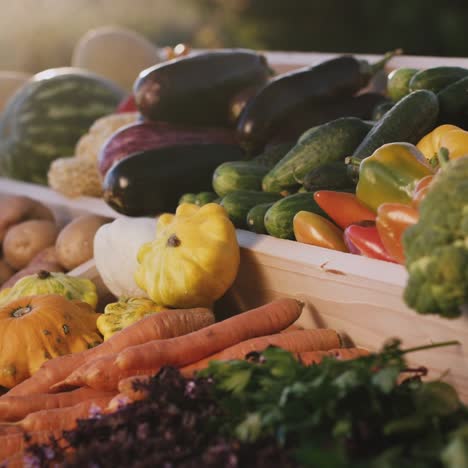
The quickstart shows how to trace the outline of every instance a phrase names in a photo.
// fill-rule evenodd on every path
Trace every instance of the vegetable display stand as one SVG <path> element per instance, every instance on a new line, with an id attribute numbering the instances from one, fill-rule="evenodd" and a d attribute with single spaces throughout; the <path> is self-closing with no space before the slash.
<path id="1" fill-rule="evenodd" d="M 389 338 L 401 338 L 404 348 L 454 340 L 458 340 L 460 345 L 418 352 L 408 356 L 412 366 L 427 366 L 430 378 L 440 377 L 454 385 L 465 402 L 468 402 L 468 314 L 452 321 L 429 315 L 419 315 L 403 303 L 403 291 L 407 278 L 405 268 L 399 265 L 266 236 L 238 230 L 237 234 L 241 249 L 241 262 L 239 274 L 231 290 L 220 302 L 220 310 L 230 314 L 260 305 L 279 297 L 295 297 L 306 303 L 298 323 L 307 327 L 329 327 L 350 335 L 357 346 L 377 351 Z M 90 213 L 113 217 L 121 217 L 101 200 L 90 198 L 67 199 L 47 188 L 0 178 L 0 194 L 16 194 L 27 195 L 46 203 L 63 223 L 79 214 Z M 337 54 L 327 54 L 266 52 L 267 59 L 279 73 L 308 65 L 314 65 Z M 425 68 L 442 64 L 468 67 L 468 59 L 399 56 L 392 59 L 387 70 L 405 66 Z M 96 270 L 94 261 L 91 260 L 72 271 L 72 275 L 89 278 L 97 283 L 98 290 L 101 294 L 107 291 Z M 379 57 L 370 55 L 357 56 L 374 62 Z M 379 89 L 379 81 L 370 84 Z"/>

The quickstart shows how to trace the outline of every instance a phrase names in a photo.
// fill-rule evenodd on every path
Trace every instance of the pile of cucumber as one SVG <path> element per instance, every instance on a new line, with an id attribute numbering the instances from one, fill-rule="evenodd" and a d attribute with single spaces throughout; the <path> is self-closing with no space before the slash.
<path id="1" fill-rule="evenodd" d="M 404 67 L 393 71 L 388 78 L 387 96 L 394 102 L 377 107 L 373 117 L 380 117 L 372 122 L 355 117 L 342 117 L 312 128 L 303 133 L 296 142 L 280 144 L 268 147 L 259 155 L 248 161 L 235 161 L 222 163 L 213 174 L 213 193 L 186 194 L 181 200 L 202 204 L 204 200 L 217 202 L 224 206 L 236 227 L 285 239 L 294 239 L 293 220 L 296 213 L 304 210 L 327 216 L 314 201 L 313 192 L 320 190 L 355 191 L 356 178 L 351 167 L 346 164 L 347 157 L 352 156 L 354 163 L 369 156 L 383 144 L 400 141 L 416 144 L 422 137 L 438 125 L 444 123 L 466 126 L 468 115 L 468 70 L 458 67 L 438 67 L 420 71 Z"/>

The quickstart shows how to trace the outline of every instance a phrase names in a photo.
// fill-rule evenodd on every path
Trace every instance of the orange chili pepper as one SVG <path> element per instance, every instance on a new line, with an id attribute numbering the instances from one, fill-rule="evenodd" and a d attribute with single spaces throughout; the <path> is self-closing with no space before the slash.
<path id="1" fill-rule="evenodd" d="M 300 211 L 293 217 L 293 224 L 294 234 L 297 241 L 308 244 L 344 252 L 348 252 L 343 239 L 343 232 L 331 222 L 320 215 L 310 212 L 304 211 Z"/>
<path id="2" fill-rule="evenodd" d="M 418 210 L 414 207 L 398 203 L 384 203 L 379 206 L 377 212 L 376 226 L 381 240 L 388 254 L 401 264 L 405 264 L 405 256 L 402 241 L 402 234 L 408 227 L 417 223 L 419 218 Z"/>
<path id="3" fill-rule="evenodd" d="M 429 190 L 430 189 L 430 185 L 433 179 L 434 175 L 429 175 L 419 180 L 415 187 L 412 197 L 411 206 L 417 209 Z"/>

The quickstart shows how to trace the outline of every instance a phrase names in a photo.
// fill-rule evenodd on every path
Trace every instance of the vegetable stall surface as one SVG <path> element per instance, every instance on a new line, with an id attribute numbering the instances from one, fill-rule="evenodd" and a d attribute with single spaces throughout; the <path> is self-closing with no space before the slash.
<path id="1" fill-rule="evenodd" d="M 27 452 L 27 461 L 44 467 L 59 466 L 145 467 L 154 466 L 197 467 L 305 467 L 368 468 L 398 467 L 409 468 L 460 468 L 467 453 L 464 435 L 468 427 L 468 409 L 461 404 L 452 386 L 439 381 L 422 382 L 420 378 L 425 369 L 409 370 L 398 342 L 391 342 L 379 353 L 361 357 L 349 362 L 326 357 L 321 364 L 306 367 L 291 354 L 277 348 L 270 348 L 261 354 L 256 353 L 245 361 L 217 361 L 195 378 L 185 379 L 175 369 L 165 368 L 152 378 L 139 384 L 147 396 L 142 400 L 125 405 L 110 414 L 96 414 L 88 419 L 79 421 L 78 426 L 50 444 L 30 446 Z M 399 384 L 401 375 L 409 371 L 409 377 Z M 72 450 L 64 451 L 60 446 L 70 444 Z"/>

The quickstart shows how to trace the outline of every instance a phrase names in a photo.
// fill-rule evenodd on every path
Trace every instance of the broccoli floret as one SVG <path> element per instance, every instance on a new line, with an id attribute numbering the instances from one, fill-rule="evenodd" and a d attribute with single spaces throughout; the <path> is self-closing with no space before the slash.
<path id="1" fill-rule="evenodd" d="M 463 157 L 449 162 L 435 177 L 430 190 L 420 206 L 420 218 L 417 224 L 407 229 L 403 236 L 403 242 L 409 279 L 404 292 L 404 301 L 412 308 L 423 314 L 433 313 L 448 317 L 459 317 L 468 301 L 468 157 Z"/>

